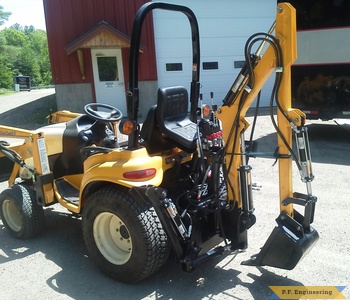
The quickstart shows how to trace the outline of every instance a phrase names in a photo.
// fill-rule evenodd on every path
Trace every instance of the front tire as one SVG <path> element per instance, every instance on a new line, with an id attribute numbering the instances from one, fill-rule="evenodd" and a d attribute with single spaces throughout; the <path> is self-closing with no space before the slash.
<path id="1" fill-rule="evenodd" d="M 146 204 L 141 205 L 131 197 L 125 189 L 119 189 L 111 186 L 103 188 L 91 195 L 84 209 L 82 222 L 83 236 L 89 253 L 100 269 L 108 275 L 120 281 L 129 283 L 136 282 L 146 278 L 158 270 L 165 262 L 169 254 L 169 248 L 166 234 L 163 229 L 153 207 Z"/>
<path id="2" fill-rule="evenodd" d="M 33 237 L 39 234 L 43 230 L 45 223 L 44 212 L 42 207 L 37 203 L 35 191 L 24 185 L 16 185 L 3 191 L 0 195 L 0 215 L 4 225 L 12 236 L 16 238 L 25 239 Z"/>

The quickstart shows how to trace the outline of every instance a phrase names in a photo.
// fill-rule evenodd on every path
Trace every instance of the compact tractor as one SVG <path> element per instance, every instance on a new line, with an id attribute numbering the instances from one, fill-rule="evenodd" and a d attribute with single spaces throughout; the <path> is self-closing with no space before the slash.
<path id="1" fill-rule="evenodd" d="M 318 233 L 312 226 L 317 198 L 312 194 L 311 185 L 313 179 L 308 138 L 304 112 L 291 107 L 291 66 L 296 57 L 296 29 L 294 8 L 286 2 L 278 5 L 275 22 L 269 33 L 258 33 L 249 38 L 245 47 L 245 64 L 219 107 L 200 107 L 200 55 L 198 23 L 193 12 L 188 7 L 151 1 L 142 6 L 135 17 L 131 39 L 129 81 L 127 92 L 127 115 L 124 119 L 117 108 L 104 104 L 92 103 L 85 106 L 83 114 L 61 111 L 51 114 L 49 124 L 34 131 L 0 125 L 0 162 L 11 161 L 12 165 L 8 177 L 8 187 L 0 194 L 0 209 L 2 222 L 12 236 L 23 239 L 35 236 L 44 229 L 44 208 L 57 203 L 82 219 L 82 232 L 89 255 L 103 272 L 116 279 L 125 282 L 136 282 L 146 278 L 158 270 L 166 261 L 171 251 L 183 270 L 190 272 L 207 260 L 229 251 L 238 251 L 248 247 L 247 232 L 255 223 L 251 175 L 252 169 L 248 162 L 249 157 L 258 157 L 259 153 L 254 150 L 254 144 L 246 141 L 245 134 L 250 125 L 244 116 L 269 76 L 275 73 L 275 83 L 272 92 L 271 107 L 277 106 L 277 118 L 271 109 L 271 118 L 278 136 L 276 150 L 273 154 L 279 164 L 279 201 L 280 211 L 275 228 L 259 253 L 243 264 L 255 266 L 270 266 L 292 270 L 318 240 Z M 146 15 L 154 9 L 176 11 L 188 17 L 192 34 L 192 80 L 189 92 L 182 86 L 159 87 L 156 105 L 150 107 L 143 125 L 138 122 L 139 93 L 138 82 L 138 63 L 141 29 Z M 294 192 L 292 181 L 292 161 L 299 168 L 301 179 L 307 188 L 305 193 Z M 128 136 L 126 142 L 118 142 L 118 132 Z M 292 134 L 296 137 L 296 146 L 292 147 Z"/>

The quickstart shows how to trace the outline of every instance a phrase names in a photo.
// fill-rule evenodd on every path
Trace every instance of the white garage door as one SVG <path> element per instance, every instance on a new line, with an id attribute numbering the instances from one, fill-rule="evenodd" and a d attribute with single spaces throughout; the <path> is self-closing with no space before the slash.
<path id="1" fill-rule="evenodd" d="M 275 19 L 277 0 L 251 0 L 247 1 L 237 0 L 178 0 L 164 2 L 175 3 L 189 7 L 195 14 L 198 20 L 200 33 L 201 53 L 201 72 L 200 76 L 201 92 L 205 103 L 210 103 L 210 92 L 214 92 L 215 104 L 220 105 L 227 92 L 230 88 L 240 69 L 235 67 L 235 62 L 244 61 L 244 46 L 247 39 L 256 32 L 267 32 Z M 192 58 L 189 22 L 184 14 L 160 10 L 153 11 L 157 62 L 157 67 L 159 86 L 183 85 L 189 89 L 191 78 L 191 68 Z M 264 87 L 262 95 L 262 106 L 268 106 L 271 87 L 273 82 L 272 77 Z"/>

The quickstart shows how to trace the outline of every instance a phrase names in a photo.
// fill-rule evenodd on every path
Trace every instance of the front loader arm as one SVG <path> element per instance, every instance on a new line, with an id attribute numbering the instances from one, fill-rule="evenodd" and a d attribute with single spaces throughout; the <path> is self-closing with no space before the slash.
<path id="1" fill-rule="evenodd" d="M 309 158 L 307 132 L 304 126 L 305 114 L 299 110 L 291 107 L 291 66 L 296 58 L 296 23 L 295 10 L 289 3 L 280 3 L 277 10 L 276 21 L 269 34 L 256 34 L 249 39 L 245 49 L 246 63 L 224 100 L 216 115 L 221 122 L 226 151 L 225 156 L 229 198 L 240 208 L 246 224 L 240 230 L 248 229 L 255 221 L 250 174 L 251 168 L 247 163 L 244 133 L 249 126 L 245 118 L 246 113 L 265 83 L 272 73 L 276 73 L 275 85 L 273 89 L 277 106 L 277 123 L 274 119 L 272 111 L 273 96 L 270 101 L 271 117 L 278 135 L 277 148 L 275 155 L 279 162 L 279 199 L 281 215 L 276 219 L 278 224 L 259 254 L 251 260 L 245 263 L 249 265 L 268 265 L 288 269 L 292 269 L 318 239 L 318 234 L 310 225 L 313 220 L 314 209 L 316 197 L 312 196 L 310 183 L 313 178 Z M 292 162 L 294 158 L 301 174 L 302 180 L 306 183 L 308 194 L 293 193 L 292 172 Z M 292 150 L 292 134 L 293 130 L 299 142 L 298 148 L 299 160 Z M 305 217 L 294 210 L 293 204 L 305 206 Z M 258 42 L 262 43 L 254 55 L 249 54 L 254 44 Z M 266 48 L 262 56 L 259 54 Z M 274 29 L 275 34 L 271 35 Z"/>
<path id="2" fill-rule="evenodd" d="M 0 141 L 7 142 L 2 144 L 7 148 L 13 151 L 18 155 L 17 160 L 21 157 L 23 161 L 29 158 L 33 157 L 35 168 L 35 172 L 39 174 L 47 173 L 48 171 L 47 158 L 45 159 L 40 151 L 42 147 L 42 142 L 44 142 L 44 136 L 42 132 L 32 131 L 27 130 L 13 127 L 5 126 L 0 126 Z M 5 148 L 4 151 L 0 151 L 0 157 L 5 156 L 10 157 L 4 153 L 6 150 Z M 18 163 L 18 160 L 13 162 Z"/>
<path id="3" fill-rule="evenodd" d="M 51 182 L 52 180 L 52 174 L 50 170 L 47 154 L 44 133 L 37 131 L 33 131 L 7 126 L 0 126 L 0 157 L 7 157 L 15 163 L 8 181 L 9 186 L 14 186 L 20 167 L 26 167 L 33 175 L 33 179 L 36 184 L 36 188 L 39 202 L 47 204 L 52 202 L 54 198 Z M 33 160 L 33 167 L 26 165 L 25 161 L 31 157 Z"/>

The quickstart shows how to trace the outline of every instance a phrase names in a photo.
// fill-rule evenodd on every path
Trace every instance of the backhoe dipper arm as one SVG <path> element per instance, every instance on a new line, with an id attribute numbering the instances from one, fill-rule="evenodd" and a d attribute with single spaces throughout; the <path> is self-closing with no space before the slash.
<path id="1" fill-rule="evenodd" d="M 241 134 L 249 127 L 249 123 L 245 120 L 244 116 L 267 80 L 273 72 L 283 72 L 282 80 L 279 87 L 278 96 L 281 108 L 290 116 L 295 126 L 300 126 L 302 121 L 305 117 L 301 111 L 291 108 L 291 66 L 296 58 L 296 38 L 295 9 L 288 4 L 280 4 L 276 16 L 275 37 L 274 41 L 278 42 L 281 48 L 283 56 L 283 65 L 278 65 L 276 50 L 272 45 L 269 45 L 262 57 L 253 57 L 255 66 L 253 70 L 254 74 L 254 79 L 253 86 L 249 86 L 249 77 L 246 81 L 246 85 L 233 98 L 232 94 L 233 86 L 225 99 L 224 104 L 218 109 L 217 116 L 222 121 L 223 134 L 226 145 L 226 160 L 229 178 L 233 187 L 233 191 L 229 198 L 241 203 L 240 194 L 233 192 L 240 190 L 238 174 L 237 170 L 244 163 L 244 150 L 242 147 Z M 281 201 L 287 197 L 292 195 L 291 157 L 279 160 L 280 184 L 280 195 Z M 292 146 L 292 137 L 291 124 L 278 109 L 278 126 L 282 135 L 286 138 L 288 145 Z M 279 155 L 291 156 L 283 141 L 279 137 L 278 142 Z M 292 213 L 292 204 L 288 207 L 283 206 L 283 210 L 290 214 Z"/>
<path id="2" fill-rule="evenodd" d="M 254 223 L 250 173 L 251 167 L 247 165 L 244 134 L 249 125 L 244 116 L 270 75 L 276 71 L 276 78 L 270 105 L 272 120 L 278 135 L 278 142 L 276 156 L 279 160 L 279 174 L 280 216 L 276 219 L 278 226 L 274 230 L 259 254 L 244 264 L 251 265 L 268 265 L 285 269 L 292 269 L 318 239 L 318 234 L 310 225 L 313 220 L 314 209 L 316 197 L 312 196 L 310 183 L 313 178 L 309 156 L 308 138 L 303 136 L 303 132 L 308 132 L 304 126 L 305 114 L 300 110 L 291 108 L 291 66 L 296 58 L 296 16 L 295 10 L 289 3 L 280 3 L 277 10 L 275 26 L 275 35 L 260 33 L 253 35 L 248 41 L 245 48 L 245 54 L 246 62 L 239 75 L 224 99 L 223 104 L 217 111 L 216 116 L 222 123 L 222 128 L 226 151 L 225 155 L 230 199 L 236 203 L 249 223 Z M 292 162 L 294 158 L 301 174 L 302 180 L 307 184 L 307 195 L 293 193 L 292 176 Z M 296 133 L 299 161 L 292 149 L 292 130 Z M 293 204 L 305 206 L 305 217 L 293 209 Z M 272 111 L 273 98 L 275 98 L 277 106 L 277 123 L 275 122 Z M 263 43 L 254 55 L 250 54 L 253 47 L 256 42 Z M 260 57 L 260 52 L 267 47 L 266 51 Z M 250 225 L 240 229 L 248 229 Z"/>

